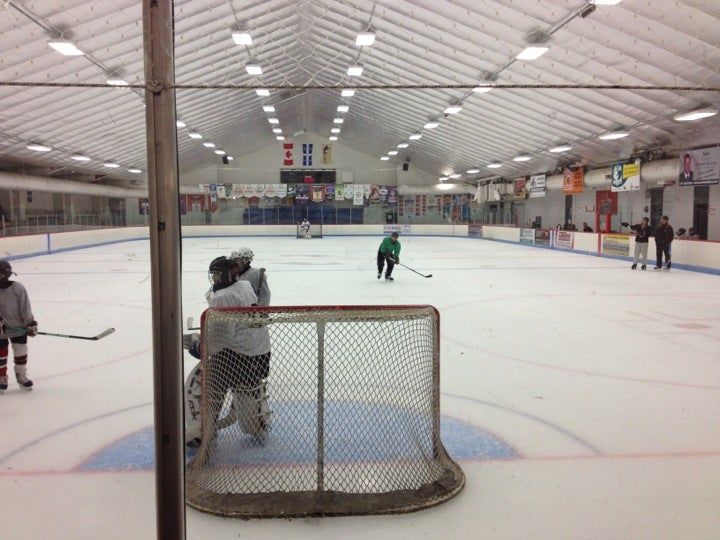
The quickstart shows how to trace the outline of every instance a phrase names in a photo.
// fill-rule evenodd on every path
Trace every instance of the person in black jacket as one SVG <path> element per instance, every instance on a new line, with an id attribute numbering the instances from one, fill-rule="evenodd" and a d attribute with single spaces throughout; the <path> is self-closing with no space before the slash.
<path id="1" fill-rule="evenodd" d="M 630 228 L 636 233 L 635 240 L 634 256 L 633 263 L 631 267 L 634 271 L 636 268 L 641 255 L 643 264 L 642 264 L 641 269 L 646 271 L 647 264 L 648 240 L 652 233 L 649 223 L 649 219 L 645 216 L 639 224 L 633 225 Z"/>
<path id="2" fill-rule="evenodd" d="M 665 268 L 670 271 L 671 264 L 670 246 L 674 238 L 674 233 L 673 229 L 669 224 L 669 219 L 667 216 L 663 216 L 658 227 L 655 231 L 656 254 L 657 258 L 655 270 L 659 270 L 662 269 L 662 263 L 663 253 L 665 256 L 666 264 Z"/>

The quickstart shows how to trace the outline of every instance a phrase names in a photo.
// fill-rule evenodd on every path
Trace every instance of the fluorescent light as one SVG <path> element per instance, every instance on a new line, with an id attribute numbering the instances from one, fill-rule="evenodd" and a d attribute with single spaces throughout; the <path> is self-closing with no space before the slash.
<path id="1" fill-rule="evenodd" d="M 493 90 L 493 87 L 488 85 L 480 85 L 474 88 L 471 90 L 475 93 L 487 93 Z"/>
<path id="2" fill-rule="evenodd" d="M 449 177 L 451 179 L 456 179 L 461 177 L 462 175 L 458 173 L 453 173 L 455 174 L 450 174 Z"/>
<path id="3" fill-rule="evenodd" d="M 49 146 L 45 145 L 36 143 L 31 143 L 26 146 L 27 149 L 39 152 L 48 152 L 52 150 L 53 149 Z"/>
<path id="4" fill-rule="evenodd" d="M 268 89 L 255 89 L 257 95 L 261 97 L 266 97 L 270 95 L 270 93 Z"/>
<path id="5" fill-rule="evenodd" d="M 372 46 L 375 40 L 376 35 L 372 32 L 360 32 L 356 38 L 356 46 Z"/>
<path id="6" fill-rule="evenodd" d="M 455 114 L 459 113 L 462 109 L 462 106 L 458 105 L 453 105 L 448 107 L 444 110 L 445 115 L 446 114 Z"/>
<path id="7" fill-rule="evenodd" d="M 466 174 L 475 174 L 480 172 L 480 169 L 470 169 L 466 171 Z"/>
<path id="8" fill-rule="evenodd" d="M 225 155 L 226 153 L 226 152 L 220 149 L 216 149 L 214 152 L 215 154 L 220 155 Z"/>
<path id="9" fill-rule="evenodd" d="M 91 160 L 91 158 L 86 155 L 76 154 L 71 156 L 71 159 L 81 162 L 86 162 Z"/>
<path id="10" fill-rule="evenodd" d="M 176 126 L 180 128 L 185 127 L 186 127 L 186 124 L 183 122 L 179 120 L 176 121 Z"/>
<path id="11" fill-rule="evenodd" d="M 227 156 L 227 160 L 231 161 L 235 159 L 234 158 L 233 156 Z"/>
<path id="12" fill-rule="evenodd" d="M 513 158 L 513 161 L 518 162 L 523 162 L 528 161 L 532 159 L 532 156 L 528 155 L 520 155 Z"/>
<path id="13" fill-rule="evenodd" d="M 596 5 L 615 5 L 619 4 L 622 0 L 590 0 L 590 3 L 592 3 Z"/>
<path id="14" fill-rule="evenodd" d="M 250 34 L 246 32 L 232 31 L 232 37 L 233 41 L 238 45 L 252 45 L 252 38 Z"/>
<path id="15" fill-rule="evenodd" d="M 540 46 L 528 46 L 521 52 L 516 56 L 516 59 L 521 60 L 526 60 L 531 61 L 537 59 L 548 51 L 550 47 Z"/>
<path id="16" fill-rule="evenodd" d="M 137 168 L 132 168 L 128 169 L 128 172 L 134 174 L 138 174 L 142 173 L 142 170 Z"/>
<path id="17" fill-rule="evenodd" d="M 271 105 L 264 105 L 263 107 L 263 111 L 266 112 L 275 112 L 275 107 Z"/>
<path id="18" fill-rule="evenodd" d="M 440 190 L 449 190 L 454 188 L 455 186 L 455 184 L 451 184 L 441 183 L 442 184 L 437 184 L 435 187 Z"/>
<path id="19" fill-rule="evenodd" d="M 111 86 L 118 86 L 120 87 L 124 86 L 128 86 L 129 84 L 128 82 L 121 78 L 116 76 L 110 76 L 106 79 L 106 83 Z"/>
<path id="20" fill-rule="evenodd" d="M 343 113 L 345 113 L 349 111 L 349 106 L 347 105 L 340 105 L 337 107 L 337 111 Z"/>
<path id="21" fill-rule="evenodd" d="M 439 123 L 437 122 L 429 122 L 422 126 L 426 129 L 433 129 L 437 127 L 438 127 Z"/>
<path id="22" fill-rule="evenodd" d="M 117 163 L 113 162 L 106 162 L 102 165 L 108 168 L 118 168 L 121 166 Z"/>
<path id="23" fill-rule="evenodd" d="M 190 138 L 195 139 L 199 139 L 203 138 L 201 134 L 197 132 L 189 132 L 188 135 Z"/>
<path id="24" fill-rule="evenodd" d="M 276 140 L 281 141 L 285 140 L 285 137 L 281 135 L 277 135 L 279 136 L 276 136 Z"/>
<path id="25" fill-rule="evenodd" d="M 379 159 L 383 161 L 388 161 L 390 158 L 387 156 L 383 156 Z"/>
<path id="26" fill-rule="evenodd" d="M 718 109 L 702 109 L 678 115 L 674 117 L 674 120 L 679 121 L 693 121 L 702 119 L 710 117 L 718 114 Z"/>
<path id="27" fill-rule="evenodd" d="M 613 140 L 623 138 L 628 136 L 629 134 L 628 132 L 618 131 L 614 131 L 616 132 L 611 132 L 598 136 L 602 140 Z"/>
<path id="28" fill-rule="evenodd" d="M 560 153 L 568 151 L 572 149 L 572 146 L 568 145 L 561 145 L 549 149 L 550 152 L 555 153 Z"/>
<path id="29" fill-rule="evenodd" d="M 397 145 L 397 148 L 406 148 L 410 145 L 407 143 L 401 143 Z"/>
<path id="30" fill-rule="evenodd" d="M 73 43 L 71 41 L 58 39 L 59 40 L 52 40 L 48 42 L 48 46 L 60 53 L 67 56 L 79 56 L 84 55 L 84 52 L 77 48 L 77 46 Z"/>
<path id="31" fill-rule="evenodd" d="M 392 150 L 388 152 L 389 157 L 390 156 L 393 156 L 398 154 L 398 151 L 394 150 Z"/>
<path id="32" fill-rule="evenodd" d="M 341 124 L 345 121 L 344 120 L 343 118 L 334 118 L 333 121 L 333 123 L 337 124 Z"/>
<path id="33" fill-rule="evenodd" d="M 331 141 L 337 141 L 338 139 L 338 137 L 336 136 L 330 136 L 329 139 Z"/>
<path id="34" fill-rule="evenodd" d="M 341 129 L 337 127 L 335 127 L 331 129 L 331 133 L 340 133 Z"/>
<path id="35" fill-rule="evenodd" d="M 280 134 L 282 133 L 282 129 L 280 128 L 274 128 L 272 129 L 273 133 Z"/>
<path id="36" fill-rule="evenodd" d="M 355 93 L 355 90 L 353 89 L 343 89 L 341 92 L 341 96 L 344 97 L 353 97 Z"/>
<path id="37" fill-rule="evenodd" d="M 254 64 L 249 64 L 245 66 L 246 72 L 250 75 L 261 75 L 263 72 L 261 66 Z"/>
<path id="38" fill-rule="evenodd" d="M 497 162 L 492 162 L 494 163 L 489 163 L 487 166 L 487 168 L 489 168 L 493 169 L 502 167 L 502 164 Z"/>
<path id="39" fill-rule="evenodd" d="M 354 65 L 347 68 L 347 75 L 350 76 L 361 76 L 363 71 L 363 67 L 359 65 Z"/>
<path id="40" fill-rule="evenodd" d="M 439 176 L 439 181 L 442 182 L 446 181 L 450 178 L 447 176 L 441 176 L 440 178 Z"/>
<path id="41" fill-rule="evenodd" d="M 271 124 L 279 124 L 279 119 L 274 117 L 270 117 L 272 118 L 268 118 L 268 122 Z"/>
<path id="42" fill-rule="evenodd" d="M 209 148 L 214 148 L 216 145 L 214 143 L 210 142 L 205 142 L 204 141 L 203 146 Z"/>
<path id="43" fill-rule="evenodd" d="M 418 133 L 414 133 L 407 138 L 410 140 L 418 140 L 422 138 L 422 134 Z"/>

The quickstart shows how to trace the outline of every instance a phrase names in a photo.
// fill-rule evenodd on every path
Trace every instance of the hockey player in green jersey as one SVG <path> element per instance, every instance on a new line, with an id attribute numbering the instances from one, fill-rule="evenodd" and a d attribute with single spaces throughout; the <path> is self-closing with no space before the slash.
<path id="1" fill-rule="evenodd" d="M 392 274 L 395 264 L 400 262 L 399 256 L 401 248 L 401 245 L 398 239 L 399 235 L 397 232 L 393 232 L 389 237 L 384 238 L 379 248 L 377 258 L 377 265 L 378 271 L 377 278 L 380 279 L 385 264 L 387 261 L 387 269 L 385 273 L 385 279 L 388 281 L 393 281 Z"/>

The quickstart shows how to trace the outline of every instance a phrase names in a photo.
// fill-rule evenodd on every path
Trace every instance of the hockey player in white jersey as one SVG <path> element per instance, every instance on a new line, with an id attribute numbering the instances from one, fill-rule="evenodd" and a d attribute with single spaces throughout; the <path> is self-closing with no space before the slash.
<path id="1" fill-rule="evenodd" d="M 304 218 L 300 225 L 300 228 L 303 233 L 303 237 L 306 239 L 310 239 L 311 238 L 310 231 L 310 223 L 308 219 Z"/>
<path id="2" fill-rule="evenodd" d="M 242 247 L 231 253 L 230 259 L 238 265 L 237 274 L 236 279 L 249 282 L 258 298 L 258 306 L 270 306 L 271 295 L 268 283 L 265 269 L 252 267 L 251 263 L 254 257 L 254 252 L 249 247 Z"/>
<path id="3" fill-rule="evenodd" d="M 269 374 L 270 352 L 269 330 L 263 325 L 249 325 L 229 320 L 224 323 L 216 322 L 212 332 L 218 339 L 208 340 L 206 361 L 201 370 L 200 364 L 193 369 L 186 382 L 186 443 L 191 446 L 199 445 L 201 438 L 200 410 L 201 398 L 212 414 L 206 417 L 212 419 L 213 425 L 210 429 L 214 434 L 237 422 L 242 430 L 261 441 L 265 438 L 269 426 L 270 414 L 267 402 L 267 378 Z M 225 257 L 218 257 L 210 263 L 209 274 L 212 285 L 212 294 L 209 299 L 209 307 L 244 307 L 257 305 L 258 299 L 249 282 L 244 280 L 236 281 L 238 265 Z M 189 334 L 184 337 L 184 344 L 193 356 L 200 358 L 199 334 Z M 219 418 L 228 390 L 234 394 L 230 412 L 223 418 Z M 205 376 L 206 396 L 201 396 L 200 376 Z"/>

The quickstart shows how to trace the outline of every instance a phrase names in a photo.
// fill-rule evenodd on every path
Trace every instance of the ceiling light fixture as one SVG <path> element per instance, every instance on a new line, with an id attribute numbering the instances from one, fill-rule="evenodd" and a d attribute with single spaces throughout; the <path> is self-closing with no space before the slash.
<path id="1" fill-rule="evenodd" d="M 179 120 L 177 120 L 176 123 L 176 127 L 180 128 L 185 127 L 186 127 L 186 124 L 183 122 Z"/>
<path id="2" fill-rule="evenodd" d="M 410 140 L 418 140 L 422 138 L 422 134 L 418 133 L 414 133 L 407 138 Z"/>
<path id="3" fill-rule="evenodd" d="M 220 149 L 216 149 L 214 152 L 215 154 L 220 155 L 225 155 L 226 153 L 226 152 Z"/>
<path id="4" fill-rule="evenodd" d="M 257 88 L 259 89 L 255 89 L 256 94 L 261 97 L 267 97 L 271 94 L 270 93 L 268 89 L 261 88 Z"/>
<path id="5" fill-rule="evenodd" d="M 365 31 L 367 32 L 360 32 L 356 38 L 356 46 L 372 46 L 375 40 L 376 36 L 374 32 Z"/>
<path id="6" fill-rule="evenodd" d="M 120 166 L 118 163 L 114 162 L 106 162 L 102 165 L 108 168 L 119 168 Z"/>
<path id="7" fill-rule="evenodd" d="M 78 48 L 75 44 L 67 40 L 58 39 L 54 40 L 48 41 L 48 46 L 52 48 L 61 54 L 68 56 L 80 56 L 86 54 Z"/>
<path id="8" fill-rule="evenodd" d="M 128 172 L 134 174 L 138 174 L 142 173 L 142 170 L 137 168 L 132 168 L 128 169 Z"/>
<path id="9" fill-rule="evenodd" d="M 236 31 L 232 31 L 232 38 L 236 45 L 252 45 L 252 38 L 250 34 L 246 32 Z"/>
<path id="10" fill-rule="evenodd" d="M 338 139 L 338 137 L 336 136 L 330 136 L 329 139 L 331 141 L 337 141 Z"/>
<path id="11" fill-rule="evenodd" d="M 341 124 L 345 121 L 344 120 L 343 118 L 334 118 L 333 121 L 333 123 L 337 124 Z"/>
<path id="12" fill-rule="evenodd" d="M 389 156 L 383 156 L 379 158 L 381 159 L 380 160 L 384 161 L 388 161 L 390 159 Z"/>
<path id="13" fill-rule="evenodd" d="M 441 184 L 436 184 L 436 188 L 440 190 L 449 190 L 454 188 L 456 184 L 448 183 L 439 183 Z"/>
<path id="14" fill-rule="evenodd" d="M 528 155 L 520 155 L 513 158 L 513 161 L 518 162 L 523 162 L 528 161 L 532 159 L 532 156 Z"/>
<path id="15" fill-rule="evenodd" d="M 109 75 L 106 79 L 106 83 L 111 86 L 115 86 L 120 87 L 127 86 L 130 84 L 129 83 L 120 77 L 116 75 L 112 74 L 114 75 Z"/>
<path id="16" fill-rule="evenodd" d="M 397 148 L 406 148 L 410 145 L 407 143 L 401 143 L 397 145 Z"/>
<path id="17" fill-rule="evenodd" d="M 343 89 L 341 92 L 341 96 L 344 97 L 353 97 L 355 93 L 355 90 L 353 89 Z"/>
<path id="18" fill-rule="evenodd" d="M 489 168 L 493 169 L 502 167 L 502 164 L 497 162 L 492 162 L 494 163 L 489 163 L 487 166 L 487 168 Z"/>
<path id="19" fill-rule="evenodd" d="M 609 132 L 599 136 L 599 139 L 604 140 L 614 140 L 626 137 L 630 134 L 628 132 L 620 131 L 615 131 L 613 132 Z"/>
<path id="20" fill-rule="evenodd" d="M 285 140 L 285 137 L 281 135 L 277 135 L 279 136 L 276 136 L 276 140 L 281 141 Z"/>
<path id="21" fill-rule="evenodd" d="M 471 90 L 475 93 L 487 93 L 493 90 L 493 87 L 488 85 L 480 85 L 474 88 Z"/>
<path id="22" fill-rule="evenodd" d="M 280 134 L 282 133 L 282 129 L 280 128 L 274 128 L 272 129 L 273 133 Z"/>
<path id="23" fill-rule="evenodd" d="M 449 177 L 451 179 L 456 179 L 461 177 L 462 175 L 458 173 L 453 173 L 455 174 L 450 174 Z"/>
<path id="24" fill-rule="evenodd" d="M 437 122 L 429 122 L 422 126 L 426 129 L 434 129 L 439 126 L 439 123 Z"/>
<path id="25" fill-rule="evenodd" d="M 674 121 L 694 121 L 714 116 L 718 114 L 718 109 L 706 108 L 674 116 Z"/>
<path id="26" fill-rule="evenodd" d="M 203 146 L 209 148 L 214 148 L 216 145 L 214 143 L 210 142 L 205 142 L 204 141 Z"/>
<path id="27" fill-rule="evenodd" d="M 591 3 L 597 5 L 603 5 L 610 6 L 619 4 L 622 0 L 590 0 Z"/>
<path id="28" fill-rule="evenodd" d="M 519 60 L 524 60 L 531 61 L 537 59 L 546 53 L 549 49 L 549 47 L 541 46 L 528 46 L 515 57 Z"/>
<path id="29" fill-rule="evenodd" d="M 250 75 L 262 75 L 263 71 L 260 65 L 254 64 L 249 64 L 245 66 L 246 72 Z"/>
<path id="30" fill-rule="evenodd" d="M 349 66 L 347 70 L 347 75 L 349 76 L 358 77 L 362 75 L 363 71 L 363 67 L 359 65 L 352 65 L 354 66 Z"/>
<path id="31" fill-rule="evenodd" d="M 337 127 L 335 127 L 331 129 L 331 133 L 340 133 L 341 129 Z"/>
<path id="32" fill-rule="evenodd" d="M 568 151 L 572 149 L 572 146 L 568 145 L 561 145 L 548 149 L 552 153 L 560 153 Z"/>
<path id="33" fill-rule="evenodd" d="M 193 139 L 202 139 L 203 137 L 200 133 L 191 131 L 191 132 L 188 133 L 188 136 Z"/>
<path id="34" fill-rule="evenodd" d="M 74 161 L 85 162 L 92 160 L 89 156 L 80 154 L 76 154 L 71 156 L 71 159 L 76 160 Z"/>
<path id="35" fill-rule="evenodd" d="M 466 171 L 466 174 L 476 174 L 480 172 L 480 169 L 477 169 L 473 168 L 475 169 L 470 169 Z"/>
<path id="36" fill-rule="evenodd" d="M 52 150 L 52 147 L 45 145 L 37 143 L 31 143 L 26 146 L 26 148 L 33 151 L 42 152 L 48 152 Z"/>
<path id="37" fill-rule="evenodd" d="M 340 105 L 337 107 L 337 111 L 343 113 L 347 113 L 349 110 L 349 106 L 347 105 Z"/>
<path id="38" fill-rule="evenodd" d="M 271 124 L 279 124 L 279 119 L 274 117 L 270 117 L 272 118 L 268 118 L 268 122 Z"/>
<path id="39" fill-rule="evenodd" d="M 388 152 L 389 157 L 390 156 L 393 156 L 398 154 L 398 151 L 394 150 L 392 150 Z"/>
<path id="40" fill-rule="evenodd" d="M 275 112 L 275 107 L 271 105 L 264 105 L 263 107 L 263 111 L 266 112 Z"/>
<path id="41" fill-rule="evenodd" d="M 444 111 L 445 114 L 455 114 L 459 113 L 462 109 L 462 105 L 454 105 L 447 107 Z"/>
<path id="42" fill-rule="evenodd" d="M 444 182 L 450 179 L 449 178 L 448 176 L 447 176 L 443 176 L 439 177 L 439 179 L 440 182 Z"/>

